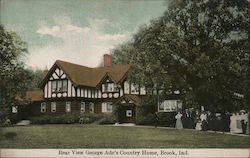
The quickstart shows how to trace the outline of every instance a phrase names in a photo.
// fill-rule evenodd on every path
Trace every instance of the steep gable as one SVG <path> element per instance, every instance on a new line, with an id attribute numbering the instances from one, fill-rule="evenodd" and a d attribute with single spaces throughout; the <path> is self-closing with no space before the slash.
<path id="1" fill-rule="evenodd" d="M 108 75 L 113 81 L 113 82 L 117 83 L 121 81 L 129 70 L 131 66 L 129 65 L 115 65 L 111 67 L 107 67 L 91 68 L 84 66 L 67 62 L 59 60 L 57 60 L 43 81 L 41 85 L 41 87 L 43 87 L 49 79 L 49 78 L 54 76 L 54 77 L 58 76 L 56 69 L 57 67 L 61 69 L 66 75 L 69 80 L 76 86 L 82 86 L 95 87 Z"/>

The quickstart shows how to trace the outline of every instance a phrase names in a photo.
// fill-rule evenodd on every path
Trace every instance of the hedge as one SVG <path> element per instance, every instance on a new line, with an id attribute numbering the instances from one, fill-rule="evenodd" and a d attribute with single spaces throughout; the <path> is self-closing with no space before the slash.
<path id="1" fill-rule="evenodd" d="M 87 113 L 89 114 L 72 114 L 54 115 L 56 116 L 50 115 L 46 115 L 34 117 L 30 117 L 29 120 L 30 120 L 32 124 L 73 124 L 77 123 L 88 124 L 94 123 L 101 124 L 114 124 L 115 122 L 115 118 L 110 114 L 93 114 Z"/>

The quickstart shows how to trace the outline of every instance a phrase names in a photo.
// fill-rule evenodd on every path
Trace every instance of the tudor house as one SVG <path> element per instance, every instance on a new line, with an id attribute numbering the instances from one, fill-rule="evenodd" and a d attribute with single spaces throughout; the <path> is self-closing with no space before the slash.
<path id="1" fill-rule="evenodd" d="M 114 107 L 120 105 L 118 111 L 118 118 L 120 123 L 131 122 L 135 122 L 136 109 L 138 105 L 140 105 L 141 98 L 147 94 L 144 86 L 132 84 L 127 81 L 127 75 L 131 68 L 131 65 L 112 65 L 112 59 L 110 55 L 106 54 L 104 56 L 104 67 L 92 68 L 63 61 L 57 60 L 52 67 L 46 74 L 40 85 L 41 90 L 29 91 L 26 96 L 32 101 L 30 110 L 32 115 L 43 115 L 48 114 L 53 115 L 69 113 L 110 113 L 113 111 Z"/>

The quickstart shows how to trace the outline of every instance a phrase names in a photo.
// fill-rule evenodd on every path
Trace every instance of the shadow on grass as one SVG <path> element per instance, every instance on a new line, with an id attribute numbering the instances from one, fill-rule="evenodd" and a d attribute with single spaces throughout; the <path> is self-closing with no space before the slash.
<path id="1" fill-rule="evenodd" d="M 17 134 L 14 132 L 8 132 L 4 134 L 4 137 L 8 140 L 14 140 L 16 138 Z"/>

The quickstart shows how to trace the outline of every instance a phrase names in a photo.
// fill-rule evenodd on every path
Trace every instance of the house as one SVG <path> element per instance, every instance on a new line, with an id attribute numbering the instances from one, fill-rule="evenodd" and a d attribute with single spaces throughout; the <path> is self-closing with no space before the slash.
<path id="1" fill-rule="evenodd" d="M 104 56 L 104 66 L 102 67 L 92 68 L 64 61 L 57 60 L 49 71 L 45 72 L 45 76 L 40 85 L 40 89 L 28 92 L 27 93 L 27 97 L 31 102 L 30 110 L 31 114 L 36 116 L 43 115 L 52 115 L 76 113 L 112 113 L 112 112 L 116 106 L 118 109 L 118 121 L 122 123 L 135 122 L 137 108 L 140 104 L 141 98 L 146 95 L 146 90 L 144 86 L 131 83 L 127 80 L 128 74 L 131 69 L 131 65 L 112 65 L 112 57 L 106 53 Z"/>

